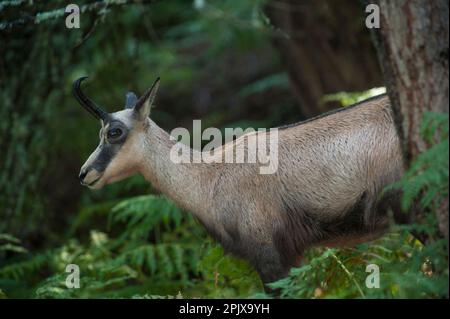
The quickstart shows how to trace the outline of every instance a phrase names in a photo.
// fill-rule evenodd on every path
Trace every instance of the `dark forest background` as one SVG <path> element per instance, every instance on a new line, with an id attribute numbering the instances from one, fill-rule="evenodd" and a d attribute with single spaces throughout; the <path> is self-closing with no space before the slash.
<path id="1" fill-rule="evenodd" d="M 188 212 L 183 212 L 139 176 L 109 186 L 99 191 L 91 191 L 81 186 L 77 178 L 80 167 L 98 143 L 99 124 L 82 109 L 71 95 L 71 83 L 80 76 L 90 75 L 85 91 L 110 112 L 123 108 L 127 90 L 143 93 L 159 75 L 162 84 L 151 119 L 168 131 L 179 126 L 190 129 L 193 119 L 202 119 L 202 127 L 272 127 L 297 122 L 332 109 L 346 106 L 385 91 L 387 70 L 379 63 L 380 45 L 365 26 L 364 1 L 304 1 L 258 0 L 246 1 L 167 0 L 163 1 L 76 1 L 82 9 L 80 29 L 66 29 L 65 24 L 65 1 L 0 1 L 0 297 L 10 298 L 119 297 L 155 298 L 174 297 L 264 297 L 262 286 L 254 270 L 242 261 L 225 254 Z M 273 285 L 281 289 L 283 298 L 383 297 L 390 298 L 448 297 L 448 262 L 447 239 L 439 230 L 434 212 L 444 199 L 448 205 L 448 105 L 446 113 L 420 112 L 422 138 L 429 141 L 418 162 L 412 161 L 409 177 L 397 186 L 407 190 L 403 203 L 406 212 L 418 200 L 425 211 L 416 224 L 394 226 L 391 233 L 374 242 L 347 249 L 316 249 L 309 252 L 304 266 L 293 270 L 289 277 Z M 81 273 L 81 289 L 67 289 L 65 266 L 71 263 L 79 264 Z M 381 288 L 366 289 L 366 264 L 378 264 L 381 269 Z M 424 234 L 422 242 L 411 234 Z"/>

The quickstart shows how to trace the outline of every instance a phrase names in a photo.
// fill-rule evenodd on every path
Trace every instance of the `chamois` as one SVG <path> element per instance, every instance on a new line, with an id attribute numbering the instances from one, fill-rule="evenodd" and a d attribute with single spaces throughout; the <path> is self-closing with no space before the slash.
<path id="1" fill-rule="evenodd" d="M 247 260 L 255 267 L 264 283 L 272 282 L 287 275 L 291 267 L 298 266 L 305 249 L 316 245 L 337 246 L 350 245 L 370 240 L 382 235 L 388 225 L 387 212 L 389 208 L 398 213 L 398 193 L 381 193 L 385 186 L 398 180 L 404 172 L 404 163 L 388 97 L 381 95 L 338 111 L 333 111 L 309 120 L 278 128 L 278 170 L 273 174 L 258 174 L 258 164 L 194 163 L 175 163 L 170 160 L 170 150 L 177 142 L 148 117 L 159 85 L 159 78 L 139 100 L 134 93 L 127 93 L 125 109 L 114 113 L 108 113 L 83 94 L 80 87 L 84 77 L 73 82 L 73 93 L 80 104 L 101 121 L 100 142 L 81 169 L 79 177 L 82 184 L 94 189 L 139 173 L 181 207 L 193 213 L 211 235 L 223 245 L 226 251 Z M 245 140 L 255 138 L 256 134 L 246 134 L 223 146 L 216 155 L 220 157 L 225 149 L 245 147 Z M 192 154 L 200 151 L 189 149 Z"/>

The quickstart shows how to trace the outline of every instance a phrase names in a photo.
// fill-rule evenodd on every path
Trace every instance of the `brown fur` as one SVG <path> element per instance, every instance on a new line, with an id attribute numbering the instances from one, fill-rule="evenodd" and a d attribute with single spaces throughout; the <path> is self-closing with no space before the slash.
<path id="1" fill-rule="evenodd" d="M 175 142 L 151 120 L 145 117 L 144 125 L 136 120 L 130 129 L 130 135 L 111 167 L 131 167 L 144 175 L 146 179 L 181 206 L 195 214 L 208 231 L 223 244 L 226 250 L 251 262 L 256 268 L 264 282 L 274 281 L 286 275 L 291 267 L 297 266 L 305 249 L 318 245 L 346 245 L 368 240 L 378 236 L 386 229 L 386 210 L 397 201 L 396 194 L 389 194 L 389 202 L 380 197 L 383 187 L 401 178 L 404 168 L 399 142 L 394 125 L 388 97 L 382 96 L 342 110 L 279 130 L 279 169 L 274 175 L 262 175 L 258 173 L 259 164 L 176 164 L 170 161 L 169 153 Z M 246 149 L 245 140 L 255 138 L 255 134 L 248 134 L 222 147 L 222 151 L 229 147 Z M 121 172 L 107 169 L 104 176 L 96 186 L 98 188 L 111 181 L 110 176 L 121 176 Z M 123 111 L 112 114 L 120 119 L 129 121 L 129 113 Z M 223 157 L 223 153 L 219 152 L 215 156 Z"/>

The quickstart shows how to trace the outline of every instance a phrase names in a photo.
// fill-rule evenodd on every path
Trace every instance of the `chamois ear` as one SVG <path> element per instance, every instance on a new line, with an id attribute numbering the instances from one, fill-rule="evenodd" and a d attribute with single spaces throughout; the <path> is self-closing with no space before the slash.
<path id="1" fill-rule="evenodd" d="M 135 93 L 133 92 L 128 92 L 126 95 L 125 109 L 131 109 L 135 106 L 138 99 Z"/>
<path id="2" fill-rule="evenodd" d="M 139 119 L 143 120 L 147 118 L 150 114 L 150 110 L 152 106 L 158 90 L 160 81 L 160 80 L 159 76 L 155 81 L 150 89 L 142 96 L 140 98 L 136 103 L 134 107 L 135 112 L 138 114 Z"/>

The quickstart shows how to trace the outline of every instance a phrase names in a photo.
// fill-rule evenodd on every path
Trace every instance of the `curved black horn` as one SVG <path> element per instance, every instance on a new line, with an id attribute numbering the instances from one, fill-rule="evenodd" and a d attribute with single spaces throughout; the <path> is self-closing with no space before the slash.
<path id="1" fill-rule="evenodd" d="M 94 103 L 94 102 L 84 95 L 82 91 L 80 86 L 82 81 L 86 79 L 87 75 L 76 80 L 73 84 L 73 88 L 72 92 L 74 96 L 81 105 L 95 117 L 98 119 L 100 119 L 104 120 L 108 117 L 108 113 L 106 112 Z"/>

